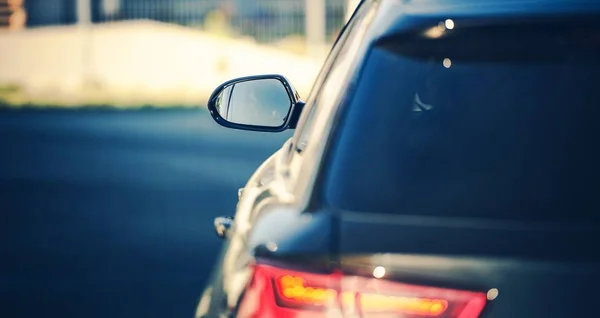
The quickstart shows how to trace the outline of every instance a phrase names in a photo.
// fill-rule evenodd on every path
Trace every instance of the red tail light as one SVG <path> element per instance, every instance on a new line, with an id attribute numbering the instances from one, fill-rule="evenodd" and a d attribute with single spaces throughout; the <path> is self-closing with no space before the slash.
<path id="1" fill-rule="evenodd" d="M 341 317 L 347 316 L 368 318 L 403 317 L 474 318 L 478 318 L 485 305 L 486 301 L 486 293 L 406 284 L 372 278 L 344 276 L 338 273 L 330 274 L 314 274 L 283 269 L 268 265 L 256 265 L 253 279 L 247 290 L 238 312 L 238 317 L 268 318 Z"/>

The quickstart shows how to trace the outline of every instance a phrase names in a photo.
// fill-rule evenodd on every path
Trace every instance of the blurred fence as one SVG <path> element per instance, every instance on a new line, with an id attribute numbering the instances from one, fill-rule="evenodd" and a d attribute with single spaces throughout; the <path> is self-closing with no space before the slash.
<path id="1" fill-rule="evenodd" d="M 84 4 L 89 11 L 89 18 L 94 23 L 106 23 L 121 21 L 147 19 L 192 27 L 224 35 L 251 37 L 262 43 L 272 43 L 284 40 L 297 40 L 306 39 L 308 29 L 309 36 L 317 37 L 319 41 L 331 43 L 345 21 L 348 9 L 357 0 L 24 0 L 28 16 L 27 26 L 33 26 L 74 24 L 81 19 L 76 6 Z M 16 0 L 0 0 L 1 1 L 18 1 Z"/>

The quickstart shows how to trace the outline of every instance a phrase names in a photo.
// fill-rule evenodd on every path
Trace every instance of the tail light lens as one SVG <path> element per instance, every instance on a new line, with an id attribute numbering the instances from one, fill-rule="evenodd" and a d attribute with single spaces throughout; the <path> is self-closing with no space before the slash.
<path id="1" fill-rule="evenodd" d="M 412 285 L 372 278 L 349 276 L 344 276 L 339 273 L 327 274 L 308 273 L 279 268 L 269 265 L 260 264 L 255 266 L 254 276 L 239 307 L 238 317 L 251 317 L 255 318 L 282 317 L 288 318 L 339 317 L 349 316 L 371 318 L 403 317 L 478 318 L 486 303 L 486 294 L 481 292 Z"/>

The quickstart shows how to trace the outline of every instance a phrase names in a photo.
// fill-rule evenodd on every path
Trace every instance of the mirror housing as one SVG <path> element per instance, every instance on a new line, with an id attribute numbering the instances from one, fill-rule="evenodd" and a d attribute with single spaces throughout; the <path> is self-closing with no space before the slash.
<path id="1" fill-rule="evenodd" d="M 219 217 L 215 218 L 214 223 L 215 230 L 218 237 L 222 239 L 224 239 L 227 237 L 228 233 L 232 226 L 234 221 L 233 217 L 229 216 L 225 216 L 227 217 Z"/>
<path id="2" fill-rule="evenodd" d="M 236 78 L 223 83 L 216 88 L 211 95 L 208 102 L 208 109 L 212 117 L 219 125 L 229 128 L 252 131 L 273 132 L 279 132 L 296 128 L 297 123 L 304 105 L 298 93 L 286 78 L 281 75 L 272 74 Z"/>

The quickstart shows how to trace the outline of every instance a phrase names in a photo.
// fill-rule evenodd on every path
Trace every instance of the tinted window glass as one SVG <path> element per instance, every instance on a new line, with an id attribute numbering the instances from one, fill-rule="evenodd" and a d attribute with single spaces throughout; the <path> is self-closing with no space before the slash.
<path id="1" fill-rule="evenodd" d="M 350 105 L 346 107 L 328 160 L 325 199 L 334 207 L 347 210 L 396 214 L 538 220 L 599 220 L 600 200 L 596 198 L 600 188 L 600 155 L 596 150 L 600 133 L 600 89 L 597 84 L 600 72 L 600 34 L 596 26 L 582 22 L 580 26 L 568 24 L 506 27 L 496 29 L 455 32 L 453 37 L 435 40 L 396 38 L 382 40 L 372 51 L 366 61 Z"/>

